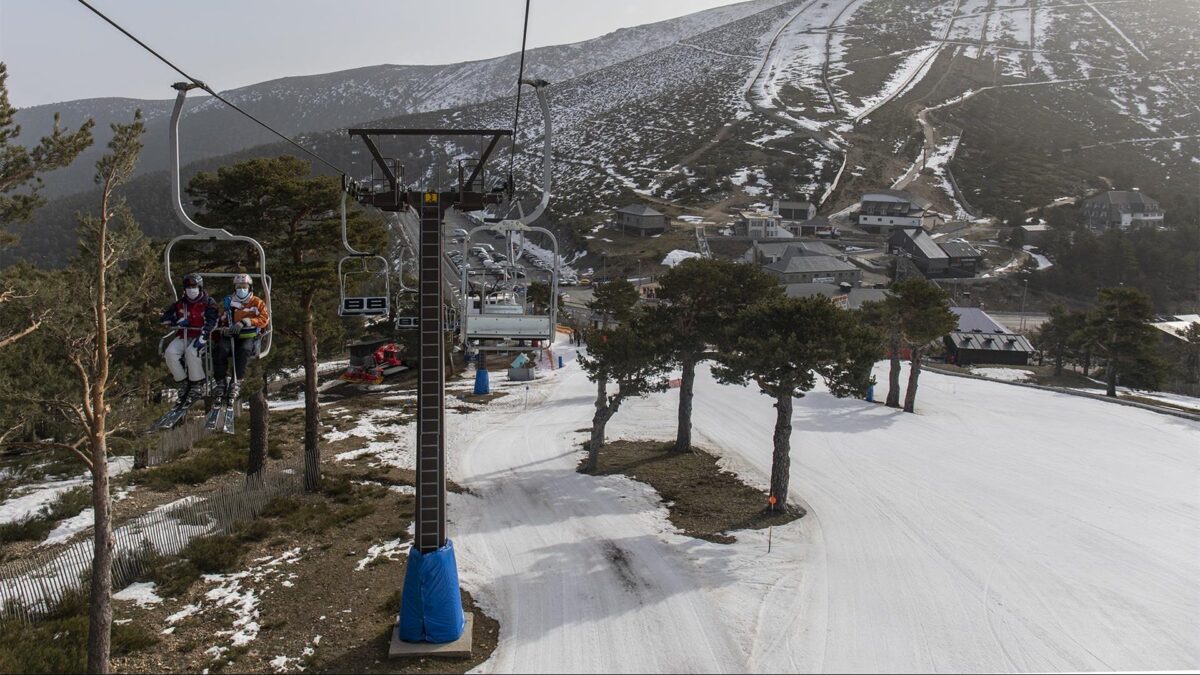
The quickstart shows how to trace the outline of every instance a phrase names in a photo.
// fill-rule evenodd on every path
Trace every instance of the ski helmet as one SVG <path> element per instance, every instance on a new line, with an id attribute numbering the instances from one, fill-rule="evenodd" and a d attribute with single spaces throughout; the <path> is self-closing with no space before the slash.
<path id="1" fill-rule="evenodd" d="M 198 273 L 187 273 L 183 278 L 183 282 L 182 284 L 184 288 L 195 287 L 203 289 L 204 285 L 203 277 Z"/>
<path id="2" fill-rule="evenodd" d="M 233 278 L 233 284 L 235 287 L 242 284 L 249 286 L 252 286 L 252 279 L 250 275 L 245 273 L 236 274 Z"/>

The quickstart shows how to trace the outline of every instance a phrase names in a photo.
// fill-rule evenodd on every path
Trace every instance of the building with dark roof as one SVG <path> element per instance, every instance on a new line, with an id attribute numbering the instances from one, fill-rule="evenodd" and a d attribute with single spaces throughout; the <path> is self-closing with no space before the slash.
<path id="1" fill-rule="evenodd" d="M 980 309 L 968 307 L 951 307 L 950 310 L 958 316 L 958 329 L 943 338 L 948 362 L 961 366 L 987 364 L 1027 365 L 1035 350 L 1026 337 L 1009 332 L 999 323 Z"/>
<path id="2" fill-rule="evenodd" d="M 799 201 L 775 199 L 772 206 L 772 212 L 780 216 L 785 224 L 797 223 L 815 218 L 817 207 L 809 201 Z"/>
<path id="3" fill-rule="evenodd" d="M 834 257 L 844 256 L 843 252 L 823 242 L 807 241 L 763 242 L 755 241 L 742 257 L 744 261 L 763 265 L 776 262 L 783 259 L 791 249 L 802 255 L 820 255 Z"/>
<path id="4" fill-rule="evenodd" d="M 1157 201 L 1138 191 L 1107 191 L 1092 196 L 1084 200 L 1080 208 L 1081 215 L 1090 228 L 1096 229 L 1119 228 L 1126 231 L 1132 227 L 1151 226 L 1161 226 L 1165 213 Z"/>
<path id="5" fill-rule="evenodd" d="M 835 257 L 824 255 L 807 255 L 801 250 L 792 248 L 787 251 L 782 259 L 764 266 L 763 269 L 784 284 L 803 283 L 858 284 L 863 272 L 853 264 Z"/>
<path id="6" fill-rule="evenodd" d="M 640 204 L 634 204 L 623 207 L 615 212 L 614 223 L 622 232 L 638 236 L 648 236 L 665 232 L 668 224 L 667 216 L 646 205 Z"/>
<path id="7" fill-rule="evenodd" d="M 892 190 L 879 190 L 864 194 L 861 199 L 858 216 L 858 226 L 865 231 L 886 234 L 897 229 L 932 229 L 937 222 L 943 220 L 941 216 L 931 211 L 931 204 L 928 200 L 904 191 Z"/>
<path id="8" fill-rule="evenodd" d="M 809 297 L 820 295 L 830 298 L 837 306 L 853 310 L 860 309 L 863 303 L 882 301 L 886 296 L 886 291 L 881 289 L 855 287 L 845 283 L 839 285 L 827 283 L 794 283 L 783 286 L 787 297 L 796 298 Z"/>
<path id="9" fill-rule="evenodd" d="M 928 278 L 953 278 L 974 277 L 983 255 L 979 250 L 962 241 L 952 241 L 940 244 L 922 229 L 894 230 L 888 238 L 888 249 L 891 254 L 908 256 L 918 269 Z"/>
<path id="10" fill-rule="evenodd" d="M 948 257 L 948 277 L 967 278 L 975 276 L 983 259 L 983 252 L 964 241 L 950 241 L 937 244 Z"/>

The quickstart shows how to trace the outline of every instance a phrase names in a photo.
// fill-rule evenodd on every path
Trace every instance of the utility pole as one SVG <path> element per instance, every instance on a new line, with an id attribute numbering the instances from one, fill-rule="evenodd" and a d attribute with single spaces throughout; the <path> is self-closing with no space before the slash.
<path id="1" fill-rule="evenodd" d="M 1020 332 L 1024 335 L 1026 328 L 1025 306 L 1028 284 L 1028 277 L 1023 279 L 1023 290 L 1020 314 L 1021 314 L 1020 323 Z"/>

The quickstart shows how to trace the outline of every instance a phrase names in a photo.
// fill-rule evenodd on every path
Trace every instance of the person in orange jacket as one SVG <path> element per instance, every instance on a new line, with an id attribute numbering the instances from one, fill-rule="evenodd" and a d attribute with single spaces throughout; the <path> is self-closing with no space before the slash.
<path id="1" fill-rule="evenodd" d="M 214 400 L 229 402 L 236 400 L 249 358 L 255 353 L 261 333 L 269 324 L 270 318 L 266 302 L 252 293 L 252 280 L 249 274 L 239 274 L 234 277 L 234 293 L 225 297 L 219 307 L 219 317 L 212 335 L 213 355 L 213 376 L 217 383 Z M 230 384 L 227 377 L 228 362 L 232 354 L 236 379 Z"/>

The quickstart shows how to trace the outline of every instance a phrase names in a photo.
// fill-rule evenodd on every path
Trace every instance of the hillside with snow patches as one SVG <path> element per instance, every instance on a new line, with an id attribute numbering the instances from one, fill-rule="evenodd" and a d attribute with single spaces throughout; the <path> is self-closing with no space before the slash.
<path id="1" fill-rule="evenodd" d="M 287 77 L 219 92 L 227 99 L 287 134 L 322 131 L 404 114 L 446 109 L 484 102 L 514 94 L 519 52 L 491 59 L 442 65 L 379 65 L 315 75 Z M 64 126 L 76 126 L 88 118 L 95 118 L 97 142 L 73 166 L 46 177 L 46 195 L 67 194 L 89 188 L 93 166 L 111 135 L 109 124 L 128 120 L 135 109 L 141 109 L 147 124 L 146 148 L 138 172 L 156 171 L 167 167 L 167 128 L 174 97 L 169 81 L 162 82 L 163 100 L 109 98 L 77 100 L 29 107 L 17 111 L 16 122 L 22 126 L 21 143 L 32 144 L 52 129 L 54 112 L 60 112 Z M 558 83 L 639 56 L 781 2 L 777 0 L 754 0 L 650 24 L 626 28 L 583 42 L 532 49 L 526 55 L 527 75 Z M 185 111 L 186 131 L 193 141 L 182 146 L 184 162 L 221 155 L 276 140 L 270 133 L 201 92 L 194 92 Z M 510 36 L 512 45 L 519 45 L 519 33 L 509 36 L 496 35 L 497 43 Z"/>
<path id="2" fill-rule="evenodd" d="M 555 182 L 552 218 L 589 228 L 611 208 L 637 200 L 694 208 L 779 194 L 815 197 L 827 214 L 853 203 L 863 191 L 889 186 L 914 190 L 951 217 L 970 218 L 1014 202 L 1029 207 L 1102 188 L 1113 174 L 1132 176 L 1158 197 L 1189 193 L 1200 176 L 1200 4 L 1184 0 L 1133 3 L 1125 0 L 758 0 L 622 31 L 586 42 L 533 51 L 528 74 L 549 79 L 554 132 Z M 507 127 L 512 123 L 514 56 L 450 66 L 384 66 L 270 82 L 229 92 L 229 96 L 357 176 L 369 173 L 371 162 L 360 142 L 345 135 L 344 126 Z M 283 143 L 252 146 L 263 132 L 211 101 L 198 101 L 183 126 L 185 157 L 232 151 L 187 166 L 184 175 L 246 157 L 290 152 Z M 404 163 L 406 179 L 415 184 L 449 183 L 459 162 L 482 152 L 476 141 L 445 139 L 389 141 L 383 153 Z M 540 170 L 541 115 L 533 96 L 523 97 L 516 174 L 530 191 Z M 157 236 L 172 228 L 160 178 L 143 176 L 143 190 L 156 205 L 131 204 Z M 148 105 L 152 117 L 142 169 L 160 168 L 165 154 L 164 102 Z M 40 213 L 26 231 L 43 233 L 67 227 L 78 205 Z M 104 102 L 109 114 L 137 102 Z M 91 172 L 86 158 L 70 170 Z M 87 102 L 72 102 L 66 108 L 83 112 Z M 508 168 L 492 163 L 493 176 Z"/>

